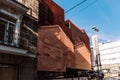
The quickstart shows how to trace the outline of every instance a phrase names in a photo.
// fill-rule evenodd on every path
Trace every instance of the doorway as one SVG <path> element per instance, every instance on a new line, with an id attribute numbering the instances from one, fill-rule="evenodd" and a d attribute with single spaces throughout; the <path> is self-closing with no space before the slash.
<path id="1" fill-rule="evenodd" d="M 2 64 L 4 63 L 1 64 L 0 62 L 0 80 L 18 80 L 18 68 L 19 70 L 18 65 L 15 65 L 11 64 L 13 65 L 7 64 Z"/>

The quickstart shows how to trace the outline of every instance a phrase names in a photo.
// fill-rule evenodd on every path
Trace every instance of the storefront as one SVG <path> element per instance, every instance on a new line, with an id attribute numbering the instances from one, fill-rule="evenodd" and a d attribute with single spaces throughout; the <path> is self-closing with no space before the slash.
<path id="1" fill-rule="evenodd" d="M 13 54 L 0 53 L 0 80 L 34 80 L 35 76 L 35 63 L 34 65 L 35 61 L 34 63 L 34 58 L 26 56 L 12 55 Z"/>

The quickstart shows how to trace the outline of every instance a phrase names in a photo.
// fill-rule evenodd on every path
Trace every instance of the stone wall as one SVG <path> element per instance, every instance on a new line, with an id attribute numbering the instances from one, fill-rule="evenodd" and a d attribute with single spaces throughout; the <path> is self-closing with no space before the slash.
<path id="1" fill-rule="evenodd" d="M 24 5 L 29 8 L 29 11 L 27 13 L 33 17 L 37 19 L 38 19 L 39 11 L 39 1 L 37 0 L 18 0 L 18 2 Z"/>

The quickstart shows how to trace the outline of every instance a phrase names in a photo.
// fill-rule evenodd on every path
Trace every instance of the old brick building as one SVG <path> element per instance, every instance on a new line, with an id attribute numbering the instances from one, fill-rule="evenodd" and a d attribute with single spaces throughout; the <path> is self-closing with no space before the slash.
<path id="1" fill-rule="evenodd" d="M 36 33 L 38 28 L 37 24 L 38 22 L 38 1 L 36 0 L 0 0 L 0 80 L 35 80 L 36 78 L 36 72 L 35 61 L 37 50 L 36 52 L 37 46 L 37 37 Z"/>

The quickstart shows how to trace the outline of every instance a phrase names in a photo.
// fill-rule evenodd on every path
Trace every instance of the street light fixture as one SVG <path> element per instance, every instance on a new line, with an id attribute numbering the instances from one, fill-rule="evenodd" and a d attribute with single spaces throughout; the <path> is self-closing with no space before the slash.
<path id="1" fill-rule="evenodd" d="M 94 25 L 92 29 L 96 31 L 97 32 L 99 32 L 99 29 L 95 26 Z"/>

